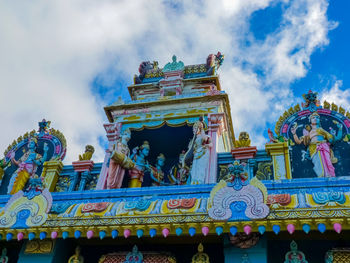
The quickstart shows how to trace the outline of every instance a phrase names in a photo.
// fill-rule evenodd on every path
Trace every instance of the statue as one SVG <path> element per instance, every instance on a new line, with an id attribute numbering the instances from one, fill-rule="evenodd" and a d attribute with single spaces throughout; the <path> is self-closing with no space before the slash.
<path id="1" fill-rule="evenodd" d="M 82 263 L 84 262 L 84 258 L 80 255 L 81 250 L 79 246 L 77 246 L 75 250 L 75 254 L 69 258 L 68 263 Z"/>
<path id="2" fill-rule="evenodd" d="M 331 133 L 329 133 L 321 127 L 320 118 L 319 114 L 316 111 L 309 116 L 310 125 L 305 125 L 303 132 L 303 136 L 299 138 L 296 133 L 299 126 L 295 123 L 291 130 L 295 143 L 299 144 L 303 143 L 304 145 L 308 147 L 306 153 L 304 150 L 303 156 L 303 160 L 307 159 L 311 159 L 314 167 L 313 168 L 318 177 L 335 177 L 335 169 L 333 165 L 337 160 L 334 156 L 334 154 L 330 146 L 342 138 L 342 124 L 336 121 L 333 121 L 336 125 L 339 131 L 337 132 L 331 129 Z"/>
<path id="3" fill-rule="evenodd" d="M 178 61 L 177 63 L 177 58 L 174 54 L 172 57 L 172 62 L 167 63 L 164 67 L 163 70 L 163 72 L 176 71 L 185 69 L 183 68 L 185 67 L 183 62 L 182 61 Z"/>
<path id="4" fill-rule="evenodd" d="M 163 167 L 165 163 L 165 156 L 161 153 L 160 153 L 157 158 L 157 160 L 156 167 L 151 167 L 150 172 L 151 180 L 152 178 L 153 182 L 152 185 L 155 186 L 165 185 L 164 184 L 164 173 L 162 170 Z"/>
<path id="5" fill-rule="evenodd" d="M 7 254 L 7 249 L 5 248 L 2 249 L 2 254 L 0 258 L 0 263 L 7 263 L 8 261 L 8 257 L 6 256 Z"/>
<path id="6" fill-rule="evenodd" d="M 79 161 L 91 160 L 93 154 L 95 150 L 93 146 L 91 145 L 86 145 L 85 148 L 85 153 L 81 155 L 79 155 Z"/>
<path id="7" fill-rule="evenodd" d="M 12 176 L 8 189 L 9 194 L 14 194 L 23 189 L 25 186 L 29 178 L 32 177 L 34 178 L 38 176 L 34 173 L 36 173 L 38 166 L 43 165 L 47 158 L 48 147 L 47 143 L 44 143 L 43 152 L 44 150 L 44 155 L 42 156 L 36 152 L 37 144 L 37 140 L 35 137 L 31 137 L 28 142 L 28 150 L 19 160 L 15 160 L 15 151 L 11 155 L 11 163 L 19 167 L 16 171 L 16 174 Z"/>
<path id="8" fill-rule="evenodd" d="M 187 184 L 189 168 L 187 166 L 183 166 L 183 163 L 185 155 L 185 151 L 181 151 L 183 152 L 179 155 L 178 163 L 173 166 L 170 171 L 170 173 L 168 176 L 169 180 L 171 184 L 183 185 Z"/>
<path id="9" fill-rule="evenodd" d="M 204 122 L 202 117 L 193 126 L 193 130 L 194 136 L 190 144 L 189 150 L 186 155 L 191 151 L 193 151 L 193 160 L 190 175 L 191 173 L 191 184 L 203 184 L 205 183 L 209 173 L 209 161 L 210 149 L 212 146 L 212 144 L 210 136 L 206 135 L 204 129 Z M 186 156 L 185 158 L 184 164 L 186 161 Z"/>
<path id="10" fill-rule="evenodd" d="M 0 160 L 0 181 L 1 181 L 4 175 L 4 168 L 6 168 L 8 164 L 5 159 L 1 159 L 3 160 Z"/>
<path id="11" fill-rule="evenodd" d="M 246 132 L 244 131 L 239 134 L 239 139 L 235 141 L 234 142 L 234 147 L 236 148 L 245 147 L 249 147 L 251 142 L 250 137 L 249 139 L 249 134 Z"/>
<path id="12" fill-rule="evenodd" d="M 114 146 L 113 152 L 112 152 L 109 165 L 107 177 L 107 189 L 113 189 L 120 188 L 124 179 L 125 169 L 129 169 L 134 167 L 134 163 L 132 161 L 129 157 L 130 152 L 127 144 L 131 137 L 131 133 L 129 129 L 126 129 L 123 133 L 118 141 Z"/>
<path id="13" fill-rule="evenodd" d="M 201 242 L 198 246 L 198 253 L 193 256 L 192 259 L 192 263 L 210 263 L 210 261 L 209 256 L 205 253 L 203 252 L 204 250 L 202 243 Z"/>
<path id="14" fill-rule="evenodd" d="M 139 187 L 141 187 L 143 180 L 144 175 L 144 171 L 150 167 L 146 158 L 149 154 L 150 148 L 148 141 L 144 141 L 143 145 L 140 147 L 136 147 L 132 150 L 132 154 L 130 155 L 131 161 L 132 159 L 135 164 L 135 166 L 131 169 L 129 171 L 130 180 L 129 185 L 130 188 Z"/>

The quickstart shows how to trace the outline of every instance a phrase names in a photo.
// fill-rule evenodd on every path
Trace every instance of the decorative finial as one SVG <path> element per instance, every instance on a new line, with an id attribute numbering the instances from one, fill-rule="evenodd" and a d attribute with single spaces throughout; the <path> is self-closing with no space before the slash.
<path id="1" fill-rule="evenodd" d="M 203 253 L 204 249 L 202 244 L 201 242 L 198 246 L 198 253 L 193 256 L 192 259 L 192 263 L 210 263 L 209 256 L 205 253 Z"/>
<path id="2" fill-rule="evenodd" d="M 79 155 L 79 161 L 87 160 L 91 160 L 93 154 L 95 150 L 93 146 L 91 145 L 86 145 L 85 149 L 85 153 L 81 155 Z"/>

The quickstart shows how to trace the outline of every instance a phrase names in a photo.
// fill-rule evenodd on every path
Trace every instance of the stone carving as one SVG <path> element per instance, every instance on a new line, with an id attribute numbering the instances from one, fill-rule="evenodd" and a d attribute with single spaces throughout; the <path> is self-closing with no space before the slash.
<path id="1" fill-rule="evenodd" d="M 47 219 L 47 215 L 51 209 L 52 203 L 52 197 L 50 192 L 46 188 L 42 190 L 42 184 L 40 179 L 30 179 L 28 188 L 24 192 L 21 190 L 16 193 L 17 194 L 12 195 L 5 207 L 3 215 L 0 218 L 0 228 L 26 228 L 39 226 L 43 224 Z"/>
<path id="2" fill-rule="evenodd" d="M 248 133 L 244 131 L 239 133 L 239 139 L 234 141 L 234 147 L 236 148 L 245 147 L 249 147 L 251 143 L 250 137 Z"/>
<path id="3" fill-rule="evenodd" d="M 81 250 L 79 246 L 77 246 L 75 250 L 75 254 L 69 258 L 68 263 L 82 263 L 84 262 L 84 258 L 80 255 Z"/>
<path id="4" fill-rule="evenodd" d="M 264 191 L 253 185 L 256 178 L 253 178 L 249 185 L 244 185 L 238 190 L 228 186 L 225 182 L 221 181 L 216 187 L 214 187 L 211 193 L 212 205 L 208 212 L 210 217 L 215 220 L 234 220 L 243 219 L 240 217 L 245 217 L 245 219 L 259 219 L 267 217 L 269 213 L 269 207 L 265 204 Z M 233 213 L 232 209 L 237 210 Z"/>
<path id="5" fill-rule="evenodd" d="M 95 150 L 93 146 L 91 145 L 86 145 L 84 154 L 80 155 L 79 154 L 79 159 L 80 161 L 87 160 L 91 160 L 93 154 Z"/>
<path id="6" fill-rule="evenodd" d="M 198 253 L 193 256 L 192 259 L 192 263 L 210 263 L 210 261 L 209 257 L 206 253 L 202 252 L 204 251 L 204 248 L 201 242 L 198 246 Z"/>
<path id="7" fill-rule="evenodd" d="M 173 54 L 172 61 L 172 62 L 167 63 L 164 67 L 162 71 L 165 72 L 174 71 L 183 70 L 184 68 L 184 63 L 182 61 L 178 61 L 177 63 L 177 57 L 174 55 Z"/>
<path id="8" fill-rule="evenodd" d="M 308 263 L 308 262 L 305 258 L 304 252 L 298 251 L 297 243 L 293 240 L 290 245 L 291 250 L 285 254 L 285 259 L 284 263 Z"/>

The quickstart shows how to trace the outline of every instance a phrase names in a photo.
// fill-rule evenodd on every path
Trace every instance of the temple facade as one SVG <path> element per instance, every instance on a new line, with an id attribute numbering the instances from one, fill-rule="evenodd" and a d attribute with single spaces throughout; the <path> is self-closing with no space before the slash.
<path id="1" fill-rule="evenodd" d="M 266 144 L 260 149 L 253 145 L 247 132 L 238 130 L 235 136 L 228 96 L 220 84 L 218 71 L 224 60 L 224 55 L 219 52 L 207 57 L 203 64 L 186 65 L 175 56 L 161 69 L 157 61 L 141 63 L 133 84 L 128 87 L 130 100 L 120 99 L 104 108 L 108 121 L 104 126 L 108 143 L 103 163 L 94 162 L 94 146 L 88 145 L 72 164 L 63 164 L 67 148 L 66 137 L 47 120 L 39 121 L 38 127 L 14 140 L 4 152 L 4 157 L 0 161 L 0 262 L 139 263 L 278 263 L 313 263 L 350 262 L 350 130 L 350 113 L 334 103 L 320 102 L 316 92 L 308 91 L 303 95 L 304 102 L 287 109 L 266 135 Z"/>

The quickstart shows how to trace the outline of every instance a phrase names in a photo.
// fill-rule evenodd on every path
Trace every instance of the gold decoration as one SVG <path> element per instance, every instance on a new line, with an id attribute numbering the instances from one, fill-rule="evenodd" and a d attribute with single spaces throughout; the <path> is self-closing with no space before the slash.
<path id="1" fill-rule="evenodd" d="M 91 145 L 86 145 L 85 148 L 85 153 L 81 155 L 79 155 L 79 161 L 90 160 L 91 160 L 93 154 L 95 150 L 93 146 Z"/>
<path id="2" fill-rule="evenodd" d="M 331 109 L 332 111 L 336 111 L 337 113 L 338 109 L 338 106 L 336 104 L 332 103 L 331 105 Z"/>
<path id="3" fill-rule="evenodd" d="M 75 250 L 75 254 L 69 258 L 68 263 L 82 263 L 84 262 L 84 258 L 80 255 L 80 252 L 81 250 L 79 246 L 77 246 Z"/>
<path id="4" fill-rule="evenodd" d="M 31 254 L 47 254 L 52 252 L 53 248 L 53 241 L 51 240 L 33 240 L 27 242 L 24 253 Z"/>
<path id="5" fill-rule="evenodd" d="M 198 246 L 198 253 L 193 256 L 192 259 L 192 263 L 210 263 L 209 256 L 205 253 L 203 252 L 204 250 L 202 243 L 201 242 Z"/>
<path id="6" fill-rule="evenodd" d="M 324 101 L 324 105 L 323 108 L 326 109 L 330 109 L 330 105 L 331 107 L 330 103 L 329 103 L 326 101 Z"/>
<path id="7" fill-rule="evenodd" d="M 245 147 L 249 147 L 251 142 L 249 135 L 247 132 L 244 131 L 239 134 L 239 139 L 234 141 L 234 147 L 236 148 Z"/>
<path id="8" fill-rule="evenodd" d="M 345 115 L 345 109 L 340 106 L 339 109 L 339 113 L 343 115 Z"/>

